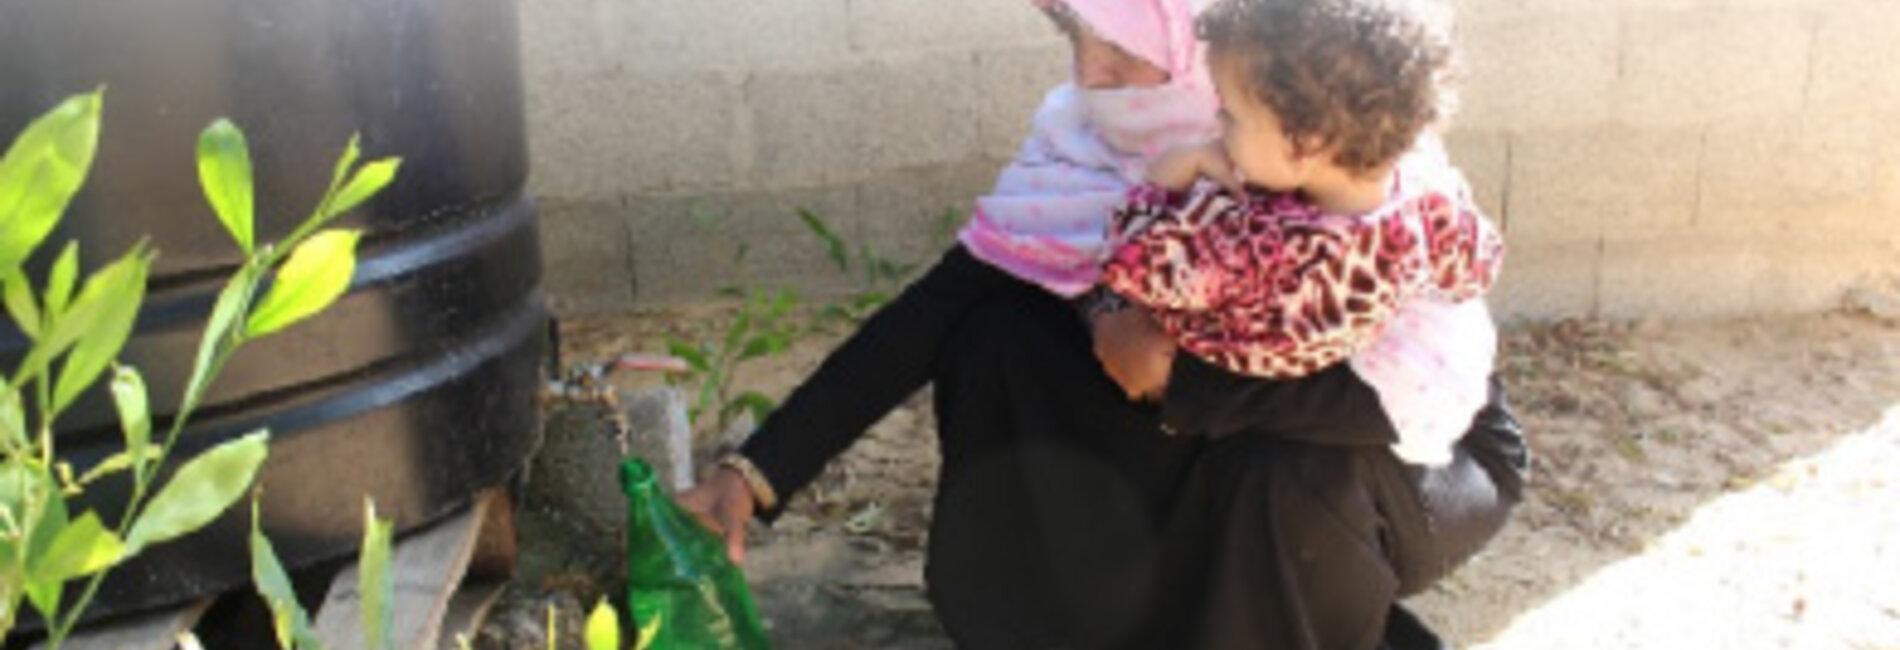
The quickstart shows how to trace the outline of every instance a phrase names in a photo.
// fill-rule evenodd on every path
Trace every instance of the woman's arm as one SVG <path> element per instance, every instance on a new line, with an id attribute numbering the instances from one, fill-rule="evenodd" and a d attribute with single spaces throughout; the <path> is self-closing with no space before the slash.
<path id="1" fill-rule="evenodd" d="M 1388 444 L 1397 440 L 1397 433 L 1379 405 L 1376 394 L 1343 363 L 1300 378 L 1275 380 L 1235 374 L 1194 356 L 1172 354 L 1173 342 L 1141 307 L 1134 307 L 1122 311 L 1095 315 L 1091 326 L 1096 354 L 1108 375 L 1133 399 L 1160 399 L 1163 426 L 1172 433 L 1218 437 L 1244 432 L 1326 444 Z"/>

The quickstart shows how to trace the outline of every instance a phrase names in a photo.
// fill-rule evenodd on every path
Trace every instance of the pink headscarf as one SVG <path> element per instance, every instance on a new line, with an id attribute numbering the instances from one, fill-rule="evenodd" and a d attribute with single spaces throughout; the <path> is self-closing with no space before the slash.
<path id="1" fill-rule="evenodd" d="M 1060 0 L 1091 30 L 1125 50 L 1169 72 L 1169 82 L 1153 87 L 1089 90 L 1068 82 L 1051 90 L 1036 113 L 1031 132 L 1014 161 L 1004 168 L 992 193 L 977 200 L 972 217 L 958 238 L 973 255 L 1022 279 L 1064 296 L 1078 295 L 1094 285 L 1104 258 L 1108 216 L 1122 201 L 1127 188 L 1140 183 L 1151 159 L 1176 146 L 1205 142 L 1218 135 L 1218 103 L 1207 69 L 1202 45 L 1194 36 L 1193 18 L 1207 5 L 1207 0 Z M 1032 0 L 1042 7 L 1054 0 Z"/>

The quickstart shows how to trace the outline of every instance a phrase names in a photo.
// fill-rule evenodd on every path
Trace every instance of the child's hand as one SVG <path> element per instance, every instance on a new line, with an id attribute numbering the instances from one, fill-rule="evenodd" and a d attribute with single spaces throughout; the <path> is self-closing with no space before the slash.
<path id="1" fill-rule="evenodd" d="M 1214 141 L 1204 144 L 1173 149 L 1159 157 L 1148 169 L 1146 181 L 1171 191 L 1180 192 L 1188 190 L 1199 178 L 1206 178 L 1218 184 L 1236 196 L 1244 195 L 1242 183 L 1221 141 Z"/>
<path id="2" fill-rule="evenodd" d="M 1147 311 L 1136 306 L 1096 316 L 1093 322 L 1094 351 L 1110 378 L 1120 385 L 1130 400 L 1138 401 L 1161 398 L 1169 381 L 1176 346 Z"/>

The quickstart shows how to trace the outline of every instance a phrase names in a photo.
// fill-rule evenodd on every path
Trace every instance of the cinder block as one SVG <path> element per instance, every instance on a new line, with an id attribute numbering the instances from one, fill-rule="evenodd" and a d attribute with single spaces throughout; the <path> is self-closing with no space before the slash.
<path id="1" fill-rule="evenodd" d="M 1772 268 L 1771 258 L 1760 253 L 1762 242 L 1752 235 L 1734 236 L 1698 228 L 1682 228 L 1635 238 L 1605 238 L 1598 315 L 1614 318 L 1657 316 L 1680 318 L 1722 317 L 1749 313 L 1755 304 L 1754 287 Z"/>
<path id="2" fill-rule="evenodd" d="M 756 70 L 834 65 L 851 57 L 846 0 L 801 0 L 794 2 L 762 2 L 755 0 L 608 0 L 600 13 L 601 29 L 612 62 L 622 69 L 675 71 L 738 68 Z"/>
<path id="3" fill-rule="evenodd" d="M 978 129 L 981 154 L 988 158 L 1006 160 L 1013 158 L 1029 131 L 1034 113 L 1049 90 L 1070 79 L 1070 63 L 1068 47 L 1059 43 L 983 50 L 976 53 L 976 72 L 978 87 Z"/>
<path id="4" fill-rule="evenodd" d="M 1049 21 L 1030 3 L 1020 0 L 963 0 L 952 2 L 937 0 L 870 0 L 850 3 L 850 42 L 854 50 L 869 53 L 912 52 L 922 50 L 967 50 L 1000 45 L 1060 43 L 1060 37 Z"/>
<path id="5" fill-rule="evenodd" d="M 1514 236 L 1507 236 L 1507 258 L 1498 282 L 1488 297 L 1495 316 L 1502 320 L 1529 319 L 1546 319 L 1590 316 L 1596 313 L 1599 276 L 1601 269 L 1601 251 L 1596 240 L 1560 242 L 1528 240 Z"/>
<path id="6" fill-rule="evenodd" d="M 723 73 L 685 73 L 677 74 L 636 74 L 563 79 L 536 85 L 527 102 L 533 169 L 531 187 L 537 195 L 568 198 L 605 198 L 643 191 L 730 186 L 735 176 L 731 144 L 736 132 L 740 96 L 738 86 Z"/>
<path id="7" fill-rule="evenodd" d="M 1703 136 L 1694 128 L 1637 129 L 1607 126 L 1516 134 L 1512 137 L 1507 211 L 1514 237 L 1555 241 L 1593 240 L 1603 234 L 1640 233 L 1686 225 L 1694 220 L 1697 207 L 1698 165 Z"/>
<path id="8" fill-rule="evenodd" d="M 1823 12 L 1815 42 L 1815 57 L 1812 80 L 1807 98 L 1809 106 L 1856 107 L 1891 116 L 1900 107 L 1900 67 L 1892 63 L 1900 58 L 1900 14 L 1891 3 L 1860 2 L 1833 5 Z"/>
<path id="9" fill-rule="evenodd" d="M 754 136 L 752 182 L 757 187 L 787 187 L 847 184 L 884 170 L 963 162 L 975 156 L 978 148 L 974 57 L 967 53 L 942 53 L 883 59 L 856 67 L 807 72 L 760 73 L 749 83 L 747 97 Z"/>
<path id="10" fill-rule="evenodd" d="M 1710 126 L 1705 156 L 1702 196 L 1703 211 L 1717 221 L 1725 214 L 1773 209 L 1796 209 L 1865 203 L 1873 199 L 1881 160 L 1880 139 L 1874 136 L 1882 117 L 1864 114 L 1851 114 L 1832 117 L 1791 115 L 1783 118 L 1752 120 Z"/>
<path id="11" fill-rule="evenodd" d="M 631 307 L 634 296 L 634 273 L 628 244 L 626 215 L 618 203 L 543 201 L 538 207 L 539 230 L 543 264 L 543 281 L 553 312 L 564 315 L 620 312 Z"/>
<path id="12" fill-rule="evenodd" d="M 1617 85 L 1621 23 L 1618 14 L 1610 11 L 1580 11 L 1570 10 L 1468 16 L 1462 19 L 1461 42 L 1466 70 L 1462 106 L 1457 121 L 1487 129 L 1525 129 L 1559 127 L 1600 123 L 1611 114 Z"/>
<path id="13" fill-rule="evenodd" d="M 1631 10 L 1625 14 L 1623 80 L 1617 90 L 1617 117 L 1636 125 L 1676 125 L 1713 122 L 1765 115 L 1790 114 L 1800 110 L 1809 69 L 1811 44 L 1815 29 L 1807 13 L 1790 9 L 1700 9 L 1687 11 Z"/>
<path id="14" fill-rule="evenodd" d="M 637 282 L 636 297 L 641 304 L 684 302 L 712 298 L 724 287 L 742 285 L 791 288 L 803 293 L 836 290 L 844 280 L 826 258 L 821 240 L 809 233 L 795 213 L 802 206 L 833 220 L 849 220 L 855 194 L 849 187 L 817 189 L 722 193 L 688 197 L 630 197 L 630 245 Z"/>
<path id="15" fill-rule="evenodd" d="M 1871 203 L 1892 215 L 1900 216 L 1900 140 L 1891 135 L 1882 133 L 1877 135 L 1879 142 L 1878 148 L 1882 153 L 1874 172 L 1874 188 L 1870 195 Z M 1900 226 L 1900 219 L 1892 219 L 1896 226 Z"/>
<path id="16" fill-rule="evenodd" d="M 1509 177 L 1510 137 L 1501 131 L 1480 131 L 1459 129 L 1447 133 L 1444 138 L 1446 147 L 1451 160 L 1463 173 L 1481 210 L 1499 227 L 1509 232 L 1508 214 L 1504 208 L 1505 190 Z"/>
<path id="17" fill-rule="evenodd" d="M 1589 2 L 1574 0 L 1456 0 L 1460 6 L 1490 14 L 1505 14 L 1514 12 L 1529 13 L 1647 10 L 1682 11 L 1718 8 L 1737 8 L 1756 9 L 1801 6 L 1816 6 L 1832 0 L 1596 0 Z"/>
<path id="18" fill-rule="evenodd" d="M 930 264 L 953 243 L 955 233 L 967 222 L 969 211 L 976 197 L 992 189 L 998 169 L 994 163 L 981 161 L 967 164 L 883 175 L 863 182 L 857 188 L 857 218 L 851 225 L 853 235 L 887 257 L 900 262 Z"/>
<path id="19" fill-rule="evenodd" d="M 602 0 L 518 0 L 517 5 L 522 72 L 529 88 L 535 90 L 538 81 L 601 74 L 612 70 L 612 62 L 600 30 L 602 14 L 606 6 Z"/>
<path id="20" fill-rule="evenodd" d="M 1751 311 L 1757 313 L 1811 312 L 1839 308 L 1849 288 L 1871 277 L 1892 273 L 1900 253 L 1894 237 L 1895 228 L 1885 225 L 1893 218 L 1865 221 L 1869 215 L 1817 209 L 1808 215 L 1797 215 L 1759 249 L 1769 261 L 1769 268 L 1753 286 L 1751 293 Z"/>

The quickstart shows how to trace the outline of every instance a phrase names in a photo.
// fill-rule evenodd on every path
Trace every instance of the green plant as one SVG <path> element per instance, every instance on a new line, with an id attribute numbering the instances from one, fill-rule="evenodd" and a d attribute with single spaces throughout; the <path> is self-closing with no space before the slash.
<path id="1" fill-rule="evenodd" d="M 688 408 L 689 420 L 703 424 L 706 413 L 713 413 L 713 430 L 724 431 L 742 413 L 749 414 L 758 422 L 776 406 L 776 402 L 759 391 L 735 389 L 735 379 L 740 366 L 756 359 L 781 353 L 807 331 L 803 323 L 792 316 L 799 300 L 796 294 L 784 289 L 765 290 L 755 287 L 742 295 L 738 311 L 715 338 L 691 341 L 674 337 L 668 340 L 668 352 L 686 362 L 688 370 L 673 377 L 676 383 L 688 386 L 693 394 Z"/>
<path id="2" fill-rule="evenodd" d="M 797 215 L 811 233 L 819 238 L 829 259 L 840 273 L 852 279 L 855 285 L 853 291 L 841 299 L 820 306 L 817 311 L 818 321 L 839 321 L 854 325 L 859 324 L 873 312 L 891 299 L 919 266 L 913 262 L 900 262 L 871 248 L 867 242 L 858 242 L 855 247 L 845 241 L 818 213 L 802 207 L 797 209 Z"/>
<path id="3" fill-rule="evenodd" d="M 388 158 L 358 167 L 355 139 L 348 146 L 317 209 L 278 245 L 255 245 L 252 171 L 244 135 L 228 121 L 218 120 L 205 129 L 197 142 L 197 169 L 207 200 L 246 258 L 215 301 L 186 387 L 167 430 L 154 440 L 147 391 L 137 369 L 113 364 L 132 332 L 155 253 L 143 242 L 79 282 L 79 245 L 67 243 L 38 292 L 23 265 L 53 229 L 90 170 L 100 130 L 103 90 L 71 97 L 27 126 L 0 160 L 0 275 L 6 311 L 31 344 L 20 364 L 0 388 L 0 566 L 0 639 L 10 634 L 24 600 L 48 623 L 48 647 L 58 648 L 69 635 L 110 570 L 151 546 L 203 528 L 243 495 L 267 455 L 266 430 L 216 445 L 183 463 L 159 486 L 160 473 L 191 415 L 226 362 L 241 344 L 279 331 L 322 310 L 343 293 L 354 271 L 357 231 L 324 229 L 336 217 L 371 197 L 392 179 L 399 162 Z M 56 418 L 110 368 L 109 390 L 124 434 L 124 449 L 79 472 L 56 454 Z M 71 506 L 95 480 L 119 473 L 130 474 L 131 491 L 117 524 L 109 527 L 95 511 L 72 516 Z M 86 580 L 76 600 L 64 600 L 69 581 Z M 253 310 L 252 304 L 267 278 L 274 280 Z"/>
<path id="4" fill-rule="evenodd" d="M 735 380 L 740 368 L 750 362 L 782 353 L 793 344 L 809 336 L 830 331 L 829 325 L 855 326 L 891 299 L 920 265 L 896 260 L 863 242 L 847 242 L 820 214 L 800 206 L 794 213 L 823 246 L 826 255 L 840 273 L 851 279 L 854 289 L 840 298 L 807 304 L 791 290 L 750 285 L 722 287 L 719 296 L 738 300 L 738 310 L 709 336 L 693 340 L 670 336 L 667 342 L 669 353 L 685 362 L 688 369 L 669 378 L 691 392 L 688 415 L 693 424 L 725 432 L 742 413 L 759 422 L 777 406 L 776 400 L 760 391 L 738 387 Z M 686 214 L 707 233 L 718 233 L 721 227 L 721 217 L 702 206 L 690 206 Z M 938 237 L 945 237 L 962 212 L 948 207 L 937 221 Z M 743 239 L 734 246 L 732 265 L 740 265 L 751 248 Z"/>
<path id="5" fill-rule="evenodd" d="M 291 581 L 259 523 L 259 499 L 254 495 L 252 505 L 252 527 L 249 540 L 253 583 L 271 614 L 274 634 L 279 647 L 285 650 L 321 650 L 325 646 L 315 634 L 311 618 L 298 600 Z M 365 649 L 381 650 L 387 647 L 393 612 L 393 585 L 389 578 L 393 533 L 393 521 L 377 517 L 373 500 L 365 497 L 364 529 L 357 569 Z"/>
<path id="6" fill-rule="evenodd" d="M 620 639 L 620 622 L 617 610 L 603 597 L 598 602 L 586 620 L 584 635 L 584 639 L 587 650 L 621 650 Z M 642 625 L 638 632 L 638 636 L 632 650 L 646 650 L 652 646 L 663 622 L 657 618 Z M 548 637 L 553 640 L 552 626 Z"/>
<path id="7" fill-rule="evenodd" d="M 280 650 L 320 650 L 326 646 L 316 635 L 308 612 L 297 599 L 293 586 L 272 545 L 259 526 L 259 499 L 254 493 L 252 505 L 252 527 L 249 540 L 254 586 L 271 613 L 275 638 Z M 391 644 L 388 634 L 393 622 L 393 585 L 390 572 L 393 547 L 393 521 L 377 516 L 373 499 L 365 498 L 364 527 L 358 563 L 358 587 L 361 600 L 363 647 L 369 650 L 384 650 Z M 587 650 L 621 650 L 619 618 L 615 609 L 603 597 L 585 620 L 584 638 Z M 657 621 L 641 628 L 634 650 L 647 650 L 659 628 Z M 546 633 L 549 650 L 555 650 L 559 632 L 553 609 L 550 605 Z M 455 640 L 458 649 L 472 650 L 472 644 L 466 636 L 458 635 Z M 195 648 L 198 641 L 187 633 L 183 645 Z"/>

